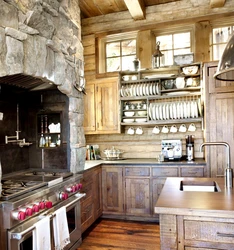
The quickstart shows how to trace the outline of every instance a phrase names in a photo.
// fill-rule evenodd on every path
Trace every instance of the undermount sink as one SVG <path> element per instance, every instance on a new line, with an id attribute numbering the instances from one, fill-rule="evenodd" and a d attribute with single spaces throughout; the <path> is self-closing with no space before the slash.
<path id="1" fill-rule="evenodd" d="M 198 181 L 195 180 L 191 181 L 181 181 L 180 186 L 180 190 L 183 191 L 187 191 L 204 192 L 220 192 L 221 190 L 217 183 L 214 181 L 209 181 L 203 180 L 205 181 L 200 180 Z"/>

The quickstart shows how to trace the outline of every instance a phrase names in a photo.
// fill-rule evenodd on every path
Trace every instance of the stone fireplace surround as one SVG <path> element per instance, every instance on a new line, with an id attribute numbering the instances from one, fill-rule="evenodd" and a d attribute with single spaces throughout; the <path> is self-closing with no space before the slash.
<path id="1" fill-rule="evenodd" d="M 81 41 L 80 12 L 78 0 L 5 0 L 0 2 L 0 77 L 7 81 L 7 77 L 16 75 L 29 76 L 40 80 L 41 82 L 56 85 L 58 90 L 67 96 L 68 102 L 68 130 L 67 142 L 69 150 L 67 167 L 71 172 L 75 173 L 83 169 L 85 160 L 85 138 L 83 128 L 83 93 L 76 90 L 75 85 L 83 85 L 85 81 L 84 76 L 83 49 Z M 21 84 L 23 88 L 27 87 L 22 80 Z M 4 166 L 2 163 L 3 172 L 4 174 Z"/>

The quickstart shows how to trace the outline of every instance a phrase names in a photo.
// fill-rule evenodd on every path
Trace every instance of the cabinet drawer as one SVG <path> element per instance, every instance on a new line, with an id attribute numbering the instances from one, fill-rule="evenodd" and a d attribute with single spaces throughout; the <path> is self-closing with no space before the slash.
<path id="1" fill-rule="evenodd" d="M 170 167 L 163 168 L 165 167 L 161 167 L 159 168 L 153 168 L 153 176 L 160 177 L 177 177 L 178 175 L 178 168 L 176 167 L 172 167 L 168 168 Z"/>
<path id="2" fill-rule="evenodd" d="M 181 168 L 181 177 L 203 177 L 204 175 L 204 168 Z"/>
<path id="3" fill-rule="evenodd" d="M 148 167 L 130 167 L 128 168 L 129 167 L 125 168 L 125 176 L 150 176 L 150 168 Z"/>
<path id="4" fill-rule="evenodd" d="M 234 223 L 219 222 L 201 221 L 197 221 L 185 220 L 184 223 L 185 236 L 185 240 L 193 240 L 214 242 L 221 243 L 229 243 L 234 244 Z"/>

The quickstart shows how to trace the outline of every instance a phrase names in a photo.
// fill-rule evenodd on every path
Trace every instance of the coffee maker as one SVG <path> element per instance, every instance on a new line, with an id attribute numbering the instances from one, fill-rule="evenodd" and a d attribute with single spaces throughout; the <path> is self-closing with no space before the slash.
<path id="1" fill-rule="evenodd" d="M 189 135 L 187 136 L 186 137 L 186 148 L 187 160 L 189 161 L 193 161 L 194 159 L 194 137 L 193 135 Z"/>

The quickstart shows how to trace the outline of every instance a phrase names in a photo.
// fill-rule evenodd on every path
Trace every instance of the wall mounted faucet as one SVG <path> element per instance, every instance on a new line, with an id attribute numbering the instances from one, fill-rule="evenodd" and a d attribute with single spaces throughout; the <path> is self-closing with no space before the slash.
<path id="1" fill-rule="evenodd" d="M 202 148 L 205 146 L 218 146 L 220 145 L 225 146 L 227 150 L 226 149 L 227 155 L 226 153 L 227 158 L 227 162 L 225 170 L 225 184 L 227 188 L 232 188 L 233 186 L 233 169 L 231 168 L 230 159 L 230 145 L 226 142 L 205 142 L 200 145 L 200 151 L 202 151 Z"/>

